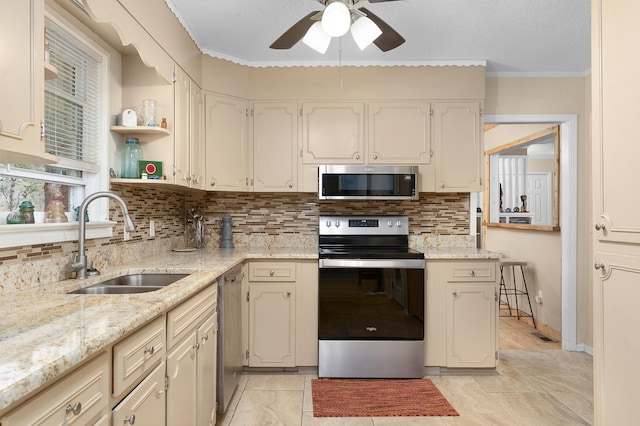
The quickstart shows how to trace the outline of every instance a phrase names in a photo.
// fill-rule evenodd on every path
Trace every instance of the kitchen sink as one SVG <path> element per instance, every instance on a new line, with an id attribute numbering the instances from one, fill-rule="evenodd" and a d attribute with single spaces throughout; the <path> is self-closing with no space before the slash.
<path id="1" fill-rule="evenodd" d="M 155 291 L 167 286 L 189 275 L 190 274 L 130 274 L 117 277 L 83 288 L 68 293 L 70 294 L 135 294 Z"/>

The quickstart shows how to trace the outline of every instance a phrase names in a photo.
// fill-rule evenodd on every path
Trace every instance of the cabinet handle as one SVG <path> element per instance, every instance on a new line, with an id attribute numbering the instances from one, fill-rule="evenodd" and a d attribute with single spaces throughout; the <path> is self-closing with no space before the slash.
<path id="1" fill-rule="evenodd" d="M 602 230 L 602 231 L 606 230 L 606 228 L 605 224 L 595 224 L 595 229 L 598 231 Z"/>
<path id="2" fill-rule="evenodd" d="M 473 269 L 470 273 L 471 276 L 474 277 L 476 276 L 475 272 Z"/>
<path id="3" fill-rule="evenodd" d="M 291 297 L 291 292 L 286 292 L 286 294 L 287 298 Z"/>
<path id="4" fill-rule="evenodd" d="M 440 186 L 441 188 L 445 188 L 445 184 L 441 184 Z"/>
<path id="5" fill-rule="evenodd" d="M 373 159 L 376 160 L 378 159 L 378 154 L 373 154 Z"/>
<path id="6" fill-rule="evenodd" d="M 453 291 L 452 294 L 454 297 L 457 297 L 457 291 Z"/>
<path id="7" fill-rule="evenodd" d="M 288 187 L 291 189 L 292 187 L 293 189 L 293 183 L 289 183 Z"/>
<path id="8" fill-rule="evenodd" d="M 202 338 L 203 341 L 207 341 L 209 337 L 208 334 L 205 334 Z"/>
<path id="9" fill-rule="evenodd" d="M 150 346 L 152 347 L 146 347 L 144 350 L 144 354 L 147 355 L 147 354 L 151 355 L 153 354 L 155 350 L 154 346 Z"/>
<path id="10" fill-rule="evenodd" d="M 70 404 L 67 405 L 65 410 L 66 414 L 72 413 L 75 415 L 79 415 L 81 411 L 82 407 L 81 403 L 80 402 L 76 402 L 76 403 L 72 405 Z"/>
<path id="11" fill-rule="evenodd" d="M 187 182 L 190 182 L 191 181 L 191 177 L 189 176 L 186 177 Z"/>
<path id="12" fill-rule="evenodd" d="M 360 154 L 356 154 L 355 157 L 356 160 L 360 160 Z"/>
<path id="13" fill-rule="evenodd" d="M 195 350 L 199 349 L 200 345 L 199 343 L 194 343 L 196 344 L 193 344 L 192 348 L 197 349 Z"/>
<path id="14" fill-rule="evenodd" d="M 132 414 L 132 415 L 124 417 L 123 421 L 124 423 L 128 423 L 132 425 L 136 424 L 135 423 L 135 414 Z"/>
<path id="15" fill-rule="evenodd" d="M 274 276 L 275 272 L 274 270 L 271 270 L 269 274 L 271 275 L 269 276 Z"/>
<path id="16" fill-rule="evenodd" d="M 604 272 L 605 268 L 605 265 L 602 263 L 597 262 L 594 264 L 594 268 L 597 270 L 601 270 L 600 269 Z"/>
<path id="17" fill-rule="evenodd" d="M 213 187 L 214 187 L 216 183 L 214 182 L 216 181 L 211 181 L 210 186 Z"/>

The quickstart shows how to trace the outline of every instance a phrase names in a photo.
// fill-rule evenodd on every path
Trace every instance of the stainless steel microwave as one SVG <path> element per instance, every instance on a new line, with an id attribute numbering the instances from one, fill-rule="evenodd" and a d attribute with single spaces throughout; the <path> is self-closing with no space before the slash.
<path id="1" fill-rule="evenodd" d="M 418 191 L 418 166 L 373 166 L 351 165 L 327 165 L 319 167 L 319 200 L 417 200 L 419 196 Z"/>

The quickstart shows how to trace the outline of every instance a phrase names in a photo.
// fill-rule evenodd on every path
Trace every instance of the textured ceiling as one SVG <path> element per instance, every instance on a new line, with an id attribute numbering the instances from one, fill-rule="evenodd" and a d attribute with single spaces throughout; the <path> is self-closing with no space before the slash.
<path id="1" fill-rule="evenodd" d="M 407 40 L 402 46 L 385 53 L 372 45 L 361 52 L 348 34 L 340 39 L 333 39 L 326 55 L 321 55 L 300 42 L 288 50 L 273 50 L 268 46 L 291 26 L 308 13 L 324 7 L 316 0 L 165 0 L 204 54 L 251 66 L 390 65 L 451 64 L 486 63 L 486 75 L 521 76 L 583 76 L 590 73 L 590 0 L 404 0 L 370 4 L 366 7 L 389 24 Z"/>

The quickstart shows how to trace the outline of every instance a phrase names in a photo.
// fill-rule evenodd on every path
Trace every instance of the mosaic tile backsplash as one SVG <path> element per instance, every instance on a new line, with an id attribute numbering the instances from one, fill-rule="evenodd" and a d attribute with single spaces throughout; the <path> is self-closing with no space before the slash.
<path id="1" fill-rule="evenodd" d="M 87 240 L 88 253 L 98 269 L 106 265 L 119 265 L 138 256 L 190 244 L 185 237 L 190 226 L 188 209 L 195 207 L 205 218 L 205 242 L 207 246 L 218 247 L 221 228 L 221 215 L 232 215 L 234 244 L 238 247 L 258 246 L 285 247 L 298 246 L 313 247 L 317 245 L 318 215 L 341 214 L 402 214 L 410 217 L 410 241 L 426 242 L 426 245 L 441 244 L 433 238 L 452 237 L 453 244 L 474 245 L 469 238 L 469 195 L 465 193 L 422 193 L 418 201 L 319 201 L 314 193 L 211 193 L 160 187 L 113 184 L 111 190 L 124 198 L 137 229 L 130 234 L 130 240 L 124 241 L 121 211 L 111 202 L 110 217 L 117 222 L 112 238 Z M 66 266 L 72 253 L 78 249 L 76 241 L 0 249 L 0 280 L 9 275 L 8 267 L 29 269 L 37 281 L 50 282 L 66 279 L 69 275 Z M 155 236 L 149 236 L 150 219 L 154 221 Z"/>

